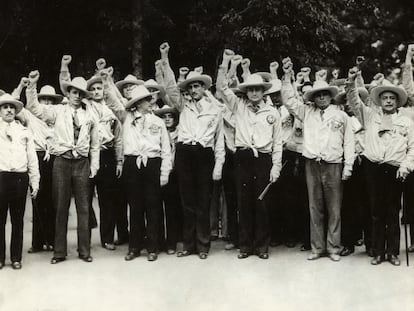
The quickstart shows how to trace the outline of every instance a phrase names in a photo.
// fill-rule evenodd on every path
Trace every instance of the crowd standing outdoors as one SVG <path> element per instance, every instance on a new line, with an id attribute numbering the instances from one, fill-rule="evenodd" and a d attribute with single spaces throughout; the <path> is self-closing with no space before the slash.
<path id="1" fill-rule="evenodd" d="M 117 245 L 129 243 L 126 261 L 134 260 L 145 248 L 148 261 L 156 261 L 161 251 L 181 257 L 197 254 L 201 260 L 208 257 L 211 241 L 217 238 L 220 222 L 226 250 L 240 249 L 236 257 L 243 259 L 255 254 L 262 259 L 269 259 L 269 247 L 284 244 L 290 248 L 301 242 L 301 251 L 310 251 L 307 260 L 315 260 L 325 255 L 335 262 L 355 252 L 355 245 L 364 245 L 373 266 L 386 260 L 399 266 L 401 201 L 406 206 L 402 221 L 410 225 L 411 242 L 414 238 L 414 165 L 414 94 L 413 67 L 414 45 L 409 45 L 400 80 L 390 81 L 378 73 L 370 84 L 364 82 L 360 57 L 344 79 L 339 78 L 336 69 L 328 80 L 328 70 L 318 70 L 311 82 L 311 68 L 305 66 L 295 75 L 291 59 L 270 63 L 269 72 L 250 73 L 250 60 L 225 49 L 215 82 L 199 66 L 192 71 L 181 66 L 177 79 L 170 65 L 168 42 L 160 45 L 161 59 L 155 62 L 155 79 L 143 81 L 131 74 L 121 81 L 113 81 L 113 67 L 107 67 L 104 58 L 96 61 L 96 74 L 87 81 L 82 77 L 71 78 L 69 68 L 72 58 L 68 54 L 62 57 L 59 79 L 62 96 L 49 84 L 38 89 L 39 71 L 31 71 L 10 94 L 0 90 L 0 269 L 4 267 L 6 256 L 5 229 L 8 211 L 11 217 L 10 259 L 14 269 L 21 269 L 25 204 L 29 185 L 33 209 L 32 245 L 28 252 L 53 251 L 51 264 L 62 262 L 68 256 L 67 227 L 72 195 L 76 206 L 79 259 L 91 263 L 91 231 L 98 225 L 92 204 L 95 187 L 98 199 L 100 239 L 103 248 L 113 252 Z M 19 99 L 25 89 L 25 104 Z M 177 249 L 177 242 L 183 242 L 183 248 Z M 414 253 L 414 244 L 407 249 Z M 243 75 L 238 76 L 239 66 Z"/>

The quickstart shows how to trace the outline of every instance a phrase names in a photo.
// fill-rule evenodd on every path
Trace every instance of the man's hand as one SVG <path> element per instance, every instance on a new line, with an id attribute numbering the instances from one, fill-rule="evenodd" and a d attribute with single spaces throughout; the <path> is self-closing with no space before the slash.
<path id="1" fill-rule="evenodd" d="M 292 81 L 293 75 L 293 64 L 290 58 L 291 57 L 287 57 L 282 60 L 282 68 L 284 73 L 284 77 L 285 81 Z"/>
<path id="2" fill-rule="evenodd" d="M 19 86 L 17 87 L 22 88 L 29 86 L 30 81 L 29 78 L 25 77 L 22 77 L 19 83 Z"/>
<path id="3" fill-rule="evenodd" d="M 235 54 L 234 51 L 233 51 L 229 49 L 225 49 L 223 52 L 223 62 L 221 63 L 226 64 L 228 64 L 232 58 Z"/>
<path id="4" fill-rule="evenodd" d="M 298 72 L 296 75 L 296 83 L 300 85 L 303 84 L 304 80 L 303 74 L 302 72 Z"/>
<path id="5" fill-rule="evenodd" d="M 217 181 L 221 180 L 222 176 L 222 164 L 218 164 L 216 163 L 214 167 L 212 177 L 213 181 Z"/>
<path id="6" fill-rule="evenodd" d="M 183 67 L 179 68 L 179 75 L 183 77 L 185 77 L 189 72 L 189 68 L 187 67 Z"/>
<path id="7" fill-rule="evenodd" d="M 241 64 L 243 59 L 242 56 L 237 54 L 238 55 L 234 55 L 231 59 L 231 65 L 232 67 L 236 67 L 240 65 Z"/>
<path id="8" fill-rule="evenodd" d="M 273 166 L 270 172 L 270 176 L 269 180 L 271 183 L 275 183 L 278 179 L 280 175 L 280 171 L 276 169 Z"/>
<path id="9" fill-rule="evenodd" d="M 29 82 L 32 86 L 33 85 L 37 83 L 39 79 L 40 75 L 39 71 L 38 70 L 34 70 L 29 73 L 29 78 L 28 76 Z"/>
<path id="10" fill-rule="evenodd" d="M 242 59 L 241 64 L 241 68 L 242 66 L 243 71 L 249 71 L 251 61 L 250 63 L 250 59 L 246 58 L 243 58 L 245 59 Z"/>
<path id="11" fill-rule="evenodd" d="M 169 175 L 161 175 L 160 178 L 160 183 L 161 187 L 162 187 L 168 184 L 169 179 Z"/>
<path id="12" fill-rule="evenodd" d="M 315 80 L 318 81 L 327 81 L 327 71 L 326 69 L 322 69 L 318 71 L 315 74 Z"/>
<path id="13" fill-rule="evenodd" d="M 96 62 L 96 66 L 98 70 L 101 70 L 105 68 L 106 66 L 106 62 L 104 58 L 99 58 Z"/>
<path id="14" fill-rule="evenodd" d="M 377 73 L 373 78 L 374 82 L 376 86 L 382 85 L 383 82 L 385 78 L 384 74 L 380 73 Z"/>
<path id="15" fill-rule="evenodd" d="M 408 169 L 404 168 L 405 167 L 400 167 L 397 172 L 396 178 L 402 180 L 400 181 L 405 181 L 407 177 L 409 174 L 409 173 Z"/>
<path id="16" fill-rule="evenodd" d="M 310 81 L 310 77 L 311 69 L 310 67 L 303 67 L 301 68 L 301 72 L 303 75 L 304 81 Z"/>
<path id="17" fill-rule="evenodd" d="M 279 63 L 276 61 L 274 61 L 270 63 L 269 68 L 270 72 L 274 71 L 275 73 L 279 67 Z"/>
<path id="18" fill-rule="evenodd" d="M 92 168 L 91 167 L 90 172 L 89 178 L 94 178 L 96 175 L 98 170 L 94 168 Z"/>
<path id="19" fill-rule="evenodd" d="M 36 199 L 38 192 L 39 188 L 34 188 L 32 189 L 30 194 L 32 199 Z"/>
<path id="20" fill-rule="evenodd" d="M 348 72 L 348 80 L 351 82 L 355 81 L 356 78 L 359 71 L 359 69 L 355 66 L 351 68 L 350 68 Z"/>
<path id="21" fill-rule="evenodd" d="M 351 169 L 344 167 L 342 174 L 342 180 L 345 181 L 349 179 L 352 175 L 352 169 Z"/>
<path id="22" fill-rule="evenodd" d="M 203 66 L 199 66 L 194 68 L 194 72 L 196 72 L 201 75 L 203 72 Z"/>
<path id="23" fill-rule="evenodd" d="M 72 56 L 70 55 L 63 55 L 61 62 L 61 66 L 62 65 L 68 66 L 71 62 L 72 60 Z"/>
<path id="24" fill-rule="evenodd" d="M 119 178 L 122 176 L 123 167 L 122 162 L 121 164 L 117 164 L 116 169 L 116 177 Z"/>
<path id="25" fill-rule="evenodd" d="M 339 69 L 335 68 L 332 72 L 332 76 L 336 81 L 339 77 Z"/>

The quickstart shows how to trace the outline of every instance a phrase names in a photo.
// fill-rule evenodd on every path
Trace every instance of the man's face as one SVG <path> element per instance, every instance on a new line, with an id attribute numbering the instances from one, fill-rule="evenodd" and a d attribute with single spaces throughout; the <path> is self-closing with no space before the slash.
<path id="1" fill-rule="evenodd" d="M 204 96 L 205 88 L 204 84 L 201 82 L 195 81 L 197 82 L 190 83 L 187 88 L 187 90 L 190 95 L 192 99 L 197 101 L 201 99 Z"/>
<path id="2" fill-rule="evenodd" d="M 380 99 L 381 107 L 384 113 L 394 113 L 396 110 L 398 102 L 398 95 L 392 92 L 386 91 L 380 94 Z"/>
<path id="3" fill-rule="evenodd" d="M 42 104 L 49 105 L 53 105 L 55 101 L 55 99 L 51 97 L 43 97 L 39 99 L 39 103 Z"/>
<path id="4" fill-rule="evenodd" d="M 103 100 L 104 93 L 103 91 L 103 87 L 102 83 L 98 83 L 100 82 L 92 84 L 89 90 L 90 91 L 92 92 L 92 96 L 93 100 L 99 102 Z"/>
<path id="5" fill-rule="evenodd" d="M 7 103 L 0 106 L 0 113 L 1 119 L 5 122 L 9 123 L 11 122 L 15 119 L 16 113 L 15 105 Z"/>
<path id="6" fill-rule="evenodd" d="M 142 114 L 151 113 L 152 111 L 151 96 L 144 98 L 140 100 L 136 103 L 137 110 Z"/>
<path id="7" fill-rule="evenodd" d="M 173 128 L 174 126 L 174 115 L 171 113 L 165 113 L 162 117 L 162 118 L 164 121 L 167 128 L 168 129 Z"/>
<path id="8" fill-rule="evenodd" d="M 273 93 L 269 95 L 274 106 L 278 107 L 282 105 L 281 100 L 281 92 L 277 92 Z"/>
<path id="9" fill-rule="evenodd" d="M 124 97 L 129 100 L 131 99 L 131 91 L 137 86 L 134 84 L 128 83 L 126 84 L 125 84 L 122 90 L 122 93 L 123 97 Z"/>
<path id="10" fill-rule="evenodd" d="M 329 106 L 332 100 L 332 96 L 330 92 L 328 91 L 320 91 L 315 94 L 313 98 L 315 105 L 319 108 L 323 110 Z"/>
<path id="11" fill-rule="evenodd" d="M 159 93 L 156 93 L 152 95 L 151 104 L 154 105 L 158 99 L 159 97 Z M 154 88 L 149 87 L 148 90 L 150 93 L 157 92 L 158 90 Z"/>
<path id="12" fill-rule="evenodd" d="M 74 107 L 78 107 L 81 105 L 81 101 L 83 98 L 83 96 L 81 92 L 77 89 L 72 87 L 69 91 L 68 97 L 70 104 L 74 106 Z"/>
<path id="13" fill-rule="evenodd" d="M 263 87 L 259 86 L 253 86 L 247 88 L 247 98 L 254 103 L 258 103 L 259 102 L 263 99 L 264 91 Z"/>

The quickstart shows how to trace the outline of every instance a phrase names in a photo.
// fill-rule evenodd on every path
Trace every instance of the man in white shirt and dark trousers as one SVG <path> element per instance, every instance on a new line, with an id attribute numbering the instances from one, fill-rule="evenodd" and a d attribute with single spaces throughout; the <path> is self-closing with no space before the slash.
<path id="1" fill-rule="evenodd" d="M 343 187 L 342 180 L 346 180 L 351 176 L 354 159 L 354 151 L 355 145 L 353 131 L 347 115 L 337 107 L 331 104 L 334 97 L 338 92 L 337 88 L 329 85 L 324 81 L 316 81 L 312 89 L 303 94 L 305 101 L 310 101 L 309 105 L 302 104 L 295 96 L 292 85 L 293 77 L 293 65 L 289 57 L 283 60 L 284 76 L 282 82 L 282 102 L 292 114 L 303 122 L 303 131 L 304 135 L 303 146 L 303 155 L 306 159 L 305 166 L 309 200 L 311 236 L 311 243 L 312 253 L 308 256 L 308 260 L 314 260 L 319 258 L 327 252 L 331 260 L 340 261 L 339 253 L 341 249 L 341 208 Z"/>
<path id="2" fill-rule="evenodd" d="M 5 228 L 8 210 L 10 210 L 11 222 L 12 226 L 10 254 L 13 269 L 21 269 L 22 252 L 23 242 L 23 221 L 25 208 L 27 189 L 30 182 L 31 192 L 32 199 L 36 197 L 39 187 L 40 176 L 37 157 L 32 135 L 28 129 L 22 126 L 19 122 L 15 121 L 15 117 L 23 108 L 23 104 L 15 99 L 10 94 L 3 94 L 0 98 L 0 203 L 0 269 L 4 268 L 5 260 Z"/>

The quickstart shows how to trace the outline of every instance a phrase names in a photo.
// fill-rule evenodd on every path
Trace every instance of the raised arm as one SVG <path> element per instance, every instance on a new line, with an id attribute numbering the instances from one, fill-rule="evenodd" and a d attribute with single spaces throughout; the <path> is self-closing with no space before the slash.
<path id="1" fill-rule="evenodd" d="M 119 98 L 116 93 L 116 86 L 112 82 L 113 69 L 114 68 L 110 67 L 99 71 L 99 73 L 102 79 L 105 97 L 106 104 L 112 111 L 115 115 L 122 123 L 125 121 L 126 113 L 125 106 Z"/>
<path id="2" fill-rule="evenodd" d="M 63 55 L 61 62 L 61 66 L 59 76 L 59 82 L 62 93 L 64 96 L 68 96 L 67 95 L 63 87 L 62 88 L 62 83 L 63 81 L 70 82 L 71 78 L 71 76 L 69 70 L 69 64 L 71 63 L 72 59 L 71 55 Z"/>
<path id="3" fill-rule="evenodd" d="M 412 67 L 412 62 L 414 55 L 414 44 L 410 44 L 407 49 L 406 59 L 405 62 L 403 66 L 402 78 L 402 82 L 403 86 L 407 93 L 410 98 L 410 99 L 414 99 L 414 87 Z"/>

